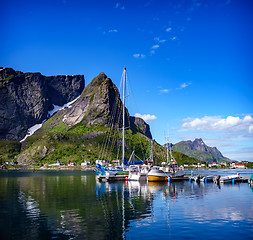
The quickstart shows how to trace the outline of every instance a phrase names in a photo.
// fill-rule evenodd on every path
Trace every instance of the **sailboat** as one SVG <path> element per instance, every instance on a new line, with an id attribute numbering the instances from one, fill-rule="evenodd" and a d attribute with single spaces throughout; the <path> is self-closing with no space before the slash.
<path id="1" fill-rule="evenodd" d="M 168 179 L 169 181 L 176 180 L 184 180 L 187 178 L 183 175 L 185 175 L 185 172 L 184 171 L 179 169 L 177 163 L 172 154 L 171 147 L 170 148 L 170 156 L 171 158 L 169 166 L 169 172 L 167 173 L 169 177 Z M 167 150 L 168 152 L 168 149 Z M 168 157 L 168 154 L 167 155 Z"/>
<path id="2" fill-rule="evenodd" d="M 134 150 L 129 159 L 129 164 L 130 162 L 129 169 L 128 180 L 131 181 L 147 181 L 148 173 L 150 169 L 150 165 L 144 164 L 140 164 L 144 162 L 142 161 L 137 161 L 137 162 L 133 160 L 134 161 L 130 161 L 133 157 L 134 159 Z M 133 163 L 133 165 L 130 164 Z"/>
<path id="3" fill-rule="evenodd" d="M 148 181 L 151 182 L 157 182 L 168 181 L 168 176 L 162 169 L 161 170 L 159 166 L 153 166 L 148 173 Z M 153 151 L 152 140 L 151 142 L 151 158 L 153 162 Z"/>
<path id="4" fill-rule="evenodd" d="M 125 155 L 125 98 L 126 98 L 125 94 L 126 74 L 126 68 L 124 68 L 123 73 L 123 99 L 122 104 L 123 102 L 123 108 L 122 112 L 123 112 L 122 132 L 122 157 L 121 168 L 116 169 L 112 169 L 104 168 L 101 166 L 97 166 L 96 174 L 98 175 L 99 180 L 114 181 L 125 181 L 128 177 L 128 170 L 125 165 L 125 160 L 126 162 Z"/>

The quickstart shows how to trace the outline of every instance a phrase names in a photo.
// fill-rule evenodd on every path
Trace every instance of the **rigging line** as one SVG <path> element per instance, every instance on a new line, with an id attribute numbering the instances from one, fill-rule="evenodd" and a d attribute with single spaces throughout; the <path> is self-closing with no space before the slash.
<path id="1" fill-rule="evenodd" d="M 120 112 L 119 110 L 121 107 L 120 97 L 117 93 L 116 100 L 113 105 L 112 109 L 112 113 L 110 121 L 110 128 L 108 132 L 109 134 L 106 135 L 106 139 L 105 144 L 103 150 L 103 157 L 108 154 L 109 154 L 109 158 L 111 158 L 109 148 L 109 140 L 110 140 L 113 133 L 114 132 L 114 137 L 116 133 L 115 130 L 113 131 L 113 127 L 114 128 L 116 129 L 119 124 L 119 118 Z M 107 154 L 106 153 L 106 149 L 108 149 Z M 113 143 L 114 144 L 115 141 L 113 141 Z M 112 148 L 113 146 L 112 144 Z"/>
<path id="2" fill-rule="evenodd" d="M 117 118 L 115 121 L 115 116 L 117 111 L 118 105 L 119 104 L 117 104 L 119 100 L 118 101 L 119 97 L 117 93 L 116 95 L 116 99 L 117 99 L 114 103 L 112 107 L 112 114 L 110 115 L 110 119 L 108 125 L 109 125 L 109 129 L 108 129 L 107 133 L 110 133 L 108 134 L 106 134 L 104 140 L 103 144 L 102 153 L 101 152 L 102 157 L 104 157 L 106 149 L 107 149 L 107 145 L 109 144 L 110 134 L 111 132 L 113 128 L 114 123 L 117 122 Z"/>
<path id="3" fill-rule="evenodd" d="M 113 131 L 114 133 L 112 141 L 111 150 L 108 154 L 109 154 L 109 158 L 111 158 L 112 150 L 114 146 L 115 141 L 116 129 L 116 128 L 119 123 L 119 109 L 121 104 L 120 99 L 120 95 L 116 96 L 116 98 L 117 98 L 114 105 L 113 109 L 112 113 L 113 111 L 112 124 L 112 129 L 113 127 L 113 123 L 114 125 L 114 131 Z M 122 75 L 121 80 L 123 79 L 124 73 L 123 71 Z M 109 136 L 111 137 L 112 133 L 112 131 Z M 121 82 L 122 84 L 122 81 Z"/>
<path id="4" fill-rule="evenodd" d="M 115 115 L 114 119 L 115 117 L 114 123 L 114 127 L 112 133 L 113 134 L 111 148 L 109 154 L 109 158 L 111 158 L 113 149 L 114 147 L 115 141 L 115 137 L 116 135 L 119 122 L 120 105 L 120 100 L 121 99 L 117 98 L 117 102 L 115 103 L 117 103 L 115 108 L 115 112 L 114 117 Z"/>
<path id="5" fill-rule="evenodd" d="M 118 106 L 117 110 L 117 114 L 113 131 L 114 133 L 111 146 L 109 158 L 110 160 L 112 156 L 112 152 L 114 147 L 115 141 L 116 131 L 117 129 L 116 128 L 118 123 L 117 119 L 118 121 L 119 108 Z"/>
<path id="6" fill-rule="evenodd" d="M 106 148 L 107 143 L 107 139 L 108 135 L 107 132 L 110 132 L 111 126 L 111 121 L 109 121 L 109 128 L 106 132 L 104 136 L 101 150 L 100 155 L 101 157 L 99 158 L 103 158 L 104 156 L 104 152 Z"/>
<path id="7" fill-rule="evenodd" d="M 158 149 L 159 149 L 162 157 L 165 162 L 166 162 L 166 155 L 164 153 L 164 149 L 163 151 L 162 146 L 158 145 Z"/>

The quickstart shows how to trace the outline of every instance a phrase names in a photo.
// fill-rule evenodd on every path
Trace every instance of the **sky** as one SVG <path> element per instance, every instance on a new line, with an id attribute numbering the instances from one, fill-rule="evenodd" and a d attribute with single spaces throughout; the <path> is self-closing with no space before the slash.
<path id="1" fill-rule="evenodd" d="M 102 71 L 119 87 L 123 69 L 127 68 L 128 95 L 127 104 L 130 114 L 141 117 L 149 123 L 153 137 L 159 144 L 164 144 L 168 136 L 169 142 L 176 143 L 183 140 L 193 140 L 201 137 L 207 145 L 218 148 L 223 155 L 233 160 L 246 161 L 253 161 L 253 31 L 253 1 L 247 0 L 130 0 L 98 0 L 90 1 L 82 0 L 1 0 L 1 11 L 0 66 L 8 67 L 25 72 L 41 72 L 44 76 L 84 74 L 86 85 Z"/>

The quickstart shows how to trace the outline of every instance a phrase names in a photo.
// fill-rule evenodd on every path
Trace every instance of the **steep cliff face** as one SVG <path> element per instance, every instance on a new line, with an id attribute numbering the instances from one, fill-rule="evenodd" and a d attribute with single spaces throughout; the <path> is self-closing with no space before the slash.
<path id="1" fill-rule="evenodd" d="M 25 136 L 27 129 L 36 124 L 41 122 L 47 118 L 48 111 L 53 109 L 53 104 L 58 105 L 62 105 L 76 98 L 82 91 L 84 87 L 84 75 L 68 76 L 56 76 L 46 77 L 38 73 L 25 73 L 11 69 L 13 68 L 1 68 L 0 69 L 0 140 L 6 139 L 9 140 L 20 140 Z"/>
<path id="2" fill-rule="evenodd" d="M 142 119 L 140 118 L 131 116 L 130 118 L 130 122 L 131 128 L 133 131 L 140 132 L 145 135 L 149 138 L 152 139 L 152 137 L 149 125 Z"/>

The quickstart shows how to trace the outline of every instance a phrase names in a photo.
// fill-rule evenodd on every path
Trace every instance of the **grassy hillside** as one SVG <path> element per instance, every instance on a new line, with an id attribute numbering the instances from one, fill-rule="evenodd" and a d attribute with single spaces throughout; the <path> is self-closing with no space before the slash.
<path id="1" fill-rule="evenodd" d="M 122 133 L 117 131 L 109 131 L 109 129 L 100 125 L 92 126 L 88 126 L 80 123 L 71 128 L 65 125 L 61 122 L 49 131 L 44 132 L 43 129 L 37 132 L 26 140 L 23 145 L 21 152 L 18 157 L 19 164 L 34 164 L 40 166 L 44 165 L 46 163 L 53 163 L 57 161 L 61 161 L 61 163 L 67 164 L 71 161 L 78 165 L 85 160 L 89 160 L 93 163 L 98 159 L 106 159 L 112 161 L 112 160 L 121 159 L 122 153 Z M 136 155 L 142 160 L 147 159 L 150 154 L 150 139 L 141 133 L 134 133 L 130 130 L 127 130 L 125 136 L 126 147 L 125 152 L 126 157 L 128 160 L 132 152 L 134 149 Z M 166 149 L 154 141 L 153 146 L 153 150 L 154 160 L 157 165 L 166 160 Z M 174 152 L 174 156 L 178 164 L 201 162 L 181 153 Z"/>

